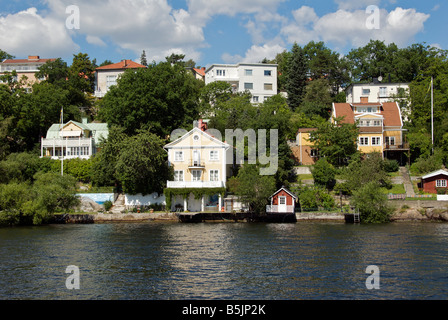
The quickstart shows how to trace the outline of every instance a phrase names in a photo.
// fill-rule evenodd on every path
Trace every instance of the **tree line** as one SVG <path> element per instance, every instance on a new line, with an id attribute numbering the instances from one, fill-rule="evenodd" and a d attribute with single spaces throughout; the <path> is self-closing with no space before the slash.
<path id="1" fill-rule="evenodd" d="M 192 76 L 185 67 L 196 65 L 192 59 L 184 63 L 184 55 L 172 55 L 164 61 L 148 63 L 142 53 L 147 69 L 127 70 L 118 80 L 118 85 L 112 87 L 102 100 L 93 98 L 96 60 L 83 53 L 75 54 L 70 66 L 61 59 L 50 61 L 40 68 L 38 75 L 47 79 L 32 85 L 31 93 L 26 90 L 25 79 L 17 79 L 12 73 L 1 76 L 0 93 L 0 162 L 14 162 L 16 153 L 29 153 L 38 158 L 40 151 L 40 140 L 51 125 L 60 121 L 60 109 L 64 108 L 64 122 L 71 120 L 80 121 L 82 117 L 108 123 L 110 132 L 108 140 L 102 142 L 101 151 L 85 164 L 74 164 L 81 169 L 73 169 L 76 179 L 99 186 L 115 186 L 132 193 L 163 192 L 164 181 L 171 179 L 172 173 L 166 163 L 166 153 L 163 148 L 173 130 L 178 128 L 191 129 L 194 121 L 201 117 L 210 119 L 210 127 L 220 130 L 236 128 L 244 129 L 279 129 L 279 169 L 276 175 L 259 181 L 248 180 L 257 165 L 248 165 L 234 172 L 228 190 L 246 197 L 257 194 L 250 202 L 256 210 L 261 210 L 263 201 L 279 187 L 288 186 L 296 181 L 293 171 L 294 163 L 286 140 L 294 139 L 298 128 L 307 127 L 319 128 L 315 140 L 323 157 L 332 165 L 338 166 L 344 158 L 347 164 L 358 155 L 352 143 L 357 133 L 354 126 L 333 126 L 329 122 L 331 102 L 345 102 L 345 95 L 342 89 L 352 82 L 370 82 L 379 76 L 394 82 L 410 82 L 411 92 L 406 96 L 412 108 L 405 124 L 407 138 L 411 146 L 411 160 L 414 170 L 420 172 L 446 163 L 448 150 L 447 101 L 447 52 L 422 44 L 414 44 L 406 48 L 399 48 L 395 45 L 372 40 L 366 46 L 353 49 L 345 57 L 330 49 L 322 42 L 311 42 L 302 47 L 294 43 L 292 50 L 279 53 L 275 59 L 261 61 L 278 64 L 278 88 L 288 93 L 287 99 L 279 94 L 253 107 L 248 93 L 235 93 L 228 83 L 217 82 L 206 85 Z M 431 76 L 434 80 L 434 120 L 436 124 L 434 153 L 431 145 L 428 88 Z M 13 57 L 0 49 L 0 60 Z M 8 210 L 7 205 L 0 206 L 0 210 Z M 106 59 L 102 65 L 112 63 Z"/>

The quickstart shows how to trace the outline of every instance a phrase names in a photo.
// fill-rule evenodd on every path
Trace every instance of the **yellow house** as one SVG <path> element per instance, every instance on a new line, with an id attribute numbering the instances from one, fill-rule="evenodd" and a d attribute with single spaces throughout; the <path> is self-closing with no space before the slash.
<path id="1" fill-rule="evenodd" d="M 300 164 L 301 165 L 313 165 L 318 159 L 318 151 L 315 147 L 313 142 L 310 141 L 310 133 L 318 129 L 316 128 L 300 128 L 297 133 L 296 138 L 296 143 L 298 148 L 292 150 L 295 157 Z"/>
<path id="2" fill-rule="evenodd" d="M 179 210 L 195 212 L 214 211 L 221 211 L 223 204 L 223 197 L 226 186 L 226 180 L 229 175 L 232 162 L 232 155 L 230 145 L 217 139 L 202 129 L 196 127 L 174 141 L 164 146 L 168 154 L 168 159 L 169 165 L 173 167 L 174 173 L 174 177 L 173 181 L 167 181 L 167 183 L 166 196 L 171 199 L 167 203 L 171 203 L 171 211 Z"/>
<path id="3" fill-rule="evenodd" d="M 403 134 L 403 123 L 399 105 L 395 102 L 364 102 L 360 103 L 333 103 L 331 118 L 333 122 L 335 118 L 344 117 L 343 122 L 352 124 L 356 123 L 359 129 L 359 133 L 357 146 L 359 151 L 364 154 L 378 152 L 382 153 L 383 157 L 390 159 L 394 159 L 402 163 L 405 153 L 409 151 L 409 145 L 404 141 Z"/>

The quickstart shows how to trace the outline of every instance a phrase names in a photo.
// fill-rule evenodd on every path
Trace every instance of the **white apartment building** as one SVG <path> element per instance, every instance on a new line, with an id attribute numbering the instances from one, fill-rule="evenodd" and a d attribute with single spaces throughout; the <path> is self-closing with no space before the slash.
<path id="1" fill-rule="evenodd" d="M 409 83 L 387 83 L 376 82 L 372 83 L 355 83 L 348 86 L 345 91 L 346 93 L 346 102 L 349 103 L 371 103 L 369 102 L 379 103 L 396 101 L 400 100 L 400 98 L 409 93 Z"/>
<path id="2" fill-rule="evenodd" d="M 235 92 L 243 92 L 248 91 L 252 94 L 251 103 L 261 103 L 270 97 L 278 93 L 277 84 L 277 64 L 247 63 L 241 63 L 236 65 L 224 64 L 214 64 L 205 71 L 205 85 L 217 81 L 224 81 L 231 84 Z"/>

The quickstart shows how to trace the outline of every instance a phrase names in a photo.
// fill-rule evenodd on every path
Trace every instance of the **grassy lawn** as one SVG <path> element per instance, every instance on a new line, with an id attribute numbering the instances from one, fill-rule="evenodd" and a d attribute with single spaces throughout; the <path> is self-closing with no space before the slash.
<path id="1" fill-rule="evenodd" d="M 400 194 L 402 194 L 406 193 L 405 189 L 403 184 L 393 184 L 391 189 L 382 188 L 385 193 Z"/>

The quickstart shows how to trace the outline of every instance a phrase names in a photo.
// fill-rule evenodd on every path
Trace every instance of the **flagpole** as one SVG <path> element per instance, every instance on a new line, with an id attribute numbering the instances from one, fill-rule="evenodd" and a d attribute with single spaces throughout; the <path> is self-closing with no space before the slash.
<path id="1" fill-rule="evenodd" d="M 433 108 L 434 110 L 433 101 L 433 75 L 431 78 L 431 126 L 432 144 L 432 154 L 434 154 L 434 119 L 433 112 L 434 114 Z"/>
<path id="2" fill-rule="evenodd" d="M 63 153 L 64 144 L 62 131 L 63 125 L 63 107 L 61 107 L 61 117 L 60 121 L 61 123 L 60 127 L 61 125 L 60 131 L 61 129 L 61 157 L 62 155 L 61 162 L 61 176 L 63 176 L 63 170 L 64 152 Z"/>

